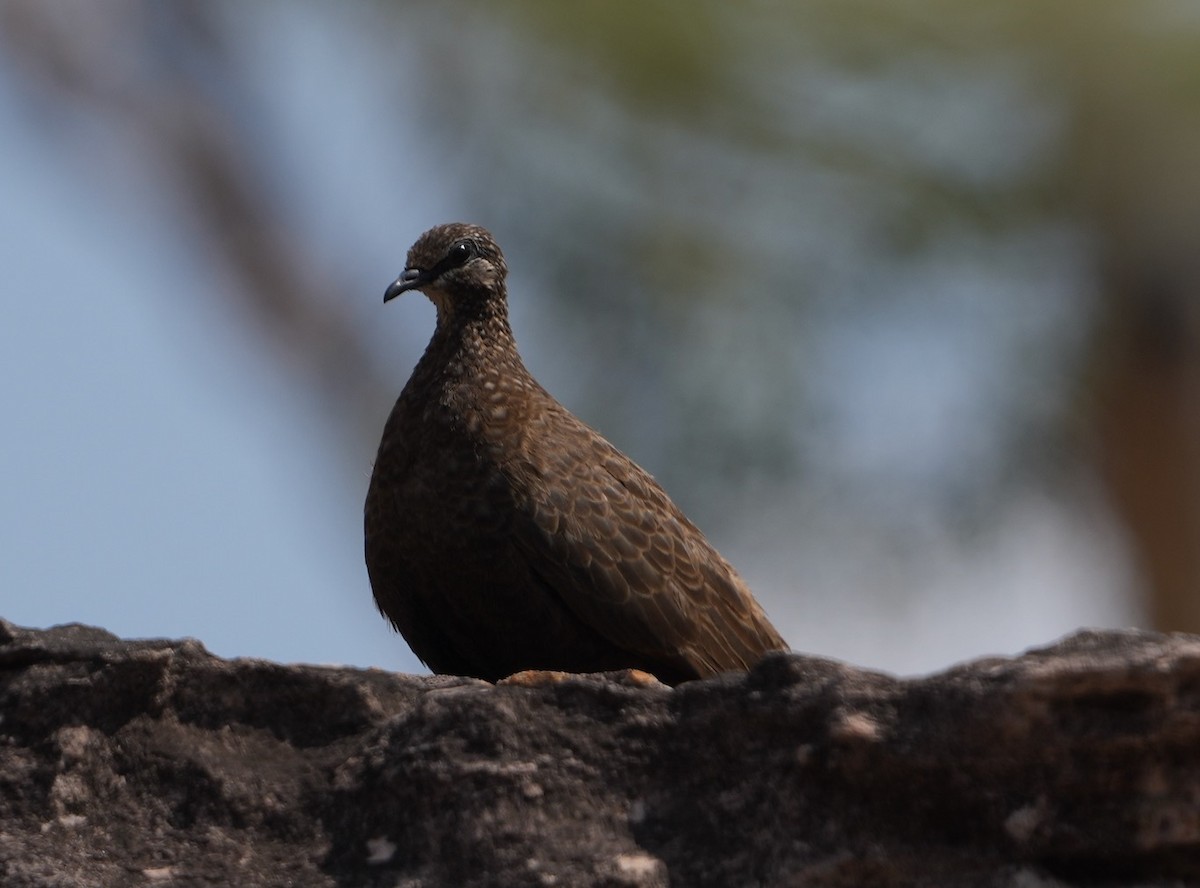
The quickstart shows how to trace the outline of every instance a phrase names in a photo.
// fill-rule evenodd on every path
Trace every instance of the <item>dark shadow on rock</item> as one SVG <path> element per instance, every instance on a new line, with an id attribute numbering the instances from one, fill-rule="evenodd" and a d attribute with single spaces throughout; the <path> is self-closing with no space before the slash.
<path id="1" fill-rule="evenodd" d="M 611 675 L 580 676 L 543 684 L 494 686 L 480 681 L 215 658 L 194 641 L 123 641 L 89 626 L 27 631 L 0 621 L 0 883 L 6 886 L 243 885 L 349 886 L 920 885 L 1015 886 L 1188 883 L 1200 878 L 1200 638 L 1136 632 L 1085 632 L 1019 658 L 979 660 L 927 678 L 904 680 L 813 657 L 772 654 L 751 672 L 670 688 Z"/>

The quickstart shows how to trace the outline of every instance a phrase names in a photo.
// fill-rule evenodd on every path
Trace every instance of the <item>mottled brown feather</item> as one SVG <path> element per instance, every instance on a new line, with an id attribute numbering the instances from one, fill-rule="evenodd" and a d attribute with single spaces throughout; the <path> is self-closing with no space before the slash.
<path id="1" fill-rule="evenodd" d="M 787 647 L 738 575 L 647 473 L 563 407 L 534 380 L 521 362 L 507 319 L 504 259 L 490 234 L 478 226 L 451 224 L 430 229 L 410 249 L 405 273 L 387 295 L 418 288 L 438 307 L 436 332 L 386 423 L 365 505 L 366 559 L 376 603 L 433 671 L 498 679 L 529 668 L 578 672 L 638 668 L 671 683 L 750 667 L 766 652 Z"/>

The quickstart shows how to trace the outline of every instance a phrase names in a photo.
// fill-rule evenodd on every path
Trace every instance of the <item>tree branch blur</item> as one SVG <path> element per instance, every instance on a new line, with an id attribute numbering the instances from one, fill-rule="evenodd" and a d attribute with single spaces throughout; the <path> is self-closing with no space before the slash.
<path id="1" fill-rule="evenodd" d="M 120 133 L 171 192 L 157 197 L 183 209 L 163 215 L 182 227 L 206 263 L 219 263 L 233 284 L 213 297 L 226 299 L 253 323 L 257 337 L 295 371 L 304 374 L 343 434 L 350 434 L 355 451 L 377 432 L 381 405 L 394 397 L 394 385 L 371 355 L 338 296 L 339 282 L 313 262 L 308 245 L 288 226 L 286 209 L 268 187 L 273 178 L 272 158 L 254 138 L 255 109 L 245 107 L 250 78 L 227 47 L 228 34 L 218 6 L 188 0 L 170 3 L 126 2 L 81 5 L 27 0 L 10 0 L 0 11 L 0 38 L 24 75 L 24 87 L 35 96 L 41 114 L 98 118 Z M 104 163 L 81 144 L 77 149 L 85 163 Z M 67 133 L 78 132 L 72 121 L 54 121 Z"/>

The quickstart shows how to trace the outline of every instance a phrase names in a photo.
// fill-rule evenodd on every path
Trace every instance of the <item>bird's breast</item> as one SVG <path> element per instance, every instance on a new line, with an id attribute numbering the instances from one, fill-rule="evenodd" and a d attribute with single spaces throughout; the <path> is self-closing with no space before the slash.
<path id="1" fill-rule="evenodd" d="M 383 483 L 388 489 L 383 501 L 395 520 L 413 528 L 421 546 L 439 549 L 477 547 L 491 537 L 503 535 L 513 512 L 513 496 L 504 467 L 507 449 L 504 436 L 495 434 L 494 424 L 509 415 L 502 403 L 476 403 L 451 387 L 417 404 L 398 404 L 385 433 L 385 440 L 394 440 L 396 452 L 385 460 L 394 470 Z M 382 450 L 377 465 L 385 461 Z"/>

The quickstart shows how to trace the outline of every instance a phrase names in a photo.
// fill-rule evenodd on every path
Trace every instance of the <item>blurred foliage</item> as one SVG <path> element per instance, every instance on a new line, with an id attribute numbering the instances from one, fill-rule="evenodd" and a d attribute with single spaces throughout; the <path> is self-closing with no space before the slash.
<path id="1" fill-rule="evenodd" d="M 565 350 L 588 363 L 581 402 L 600 404 L 595 420 L 666 469 L 667 480 L 714 478 L 715 493 L 752 475 L 786 479 L 820 458 L 821 402 L 836 401 L 839 381 L 811 361 L 811 341 L 833 318 L 850 324 L 874 302 L 908 301 L 912 315 L 937 311 L 945 295 L 924 291 L 920 281 L 956 265 L 993 265 L 986 273 L 1023 287 L 1029 266 L 1041 266 L 1059 289 L 1073 287 L 1079 253 L 1067 235 L 1075 210 L 1063 197 L 1063 86 L 1050 90 L 1035 61 L 1036 47 L 1017 40 L 1022 15 L 957 4 L 836 3 L 740 7 L 708 2 L 679 7 L 662 3 L 516 4 L 441 8 L 421 24 L 428 80 L 415 89 L 446 149 L 471 153 L 473 200 L 498 227 L 539 248 L 524 266 L 548 292 L 569 301 Z M 1036 363 L 1012 362 L 1015 386 L 1051 388 L 1077 364 L 1079 336 L 1068 336 L 1059 356 Z M 1057 437 L 1041 405 L 995 430 L 1045 450 Z M 1010 333 L 1014 350 L 1041 353 L 1062 308 L 1044 312 L 1015 295 L 1014 310 L 1037 312 L 1044 321 Z M 662 416 L 658 441 L 635 429 L 646 415 Z M 1005 478 L 1012 464 L 1000 462 L 984 474 Z M 439 35 L 438 20 L 457 24 Z"/>
<path id="2" fill-rule="evenodd" d="M 920 508 L 945 509 L 953 526 L 969 527 L 1028 484 L 1068 489 L 1084 476 L 1139 478 L 1139 463 L 1169 451 L 1112 446 L 1133 422 L 1109 409 L 1112 381 L 1150 366 L 1113 357 L 1157 346 L 1126 331 L 1168 328 L 1195 355 L 1196 250 L 1200 143 L 1200 6 L 1184 0 L 979 4 L 934 0 L 830 0 L 801 4 L 597 0 L 488 3 L 381 3 L 362 40 L 395 40 L 406 67 L 379 74 L 405 115 L 380 128 L 437 146 L 438 171 L 504 244 L 525 323 L 516 334 L 553 391 L 656 473 L 706 524 L 741 490 L 788 488 L 833 510 L 856 498 L 864 516 L 891 515 L 901 524 Z M 285 359 L 310 372 L 338 426 L 372 439 L 396 382 L 370 331 L 348 323 L 332 269 L 314 268 L 315 247 L 296 224 L 280 162 L 292 134 L 269 130 L 255 78 L 259 47 L 241 38 L 246 5 L 133 2 L 90 8 L 83 21 L 54 3 L 9 2 L 0 11 L 6 50 L 30 84 L 135 134 L 185 210 L 183 223 L 240 282 L 235 292 Z M 1200 459 L 1181 447 L 1174 476 L 1188 489 L 1179 520 L 1190 529 L 1200 498 Z M 1121 472 L 1095 469 L 1115 453 L 1138 454 Z M 1191 357 L 1167 368 L 1176 384 L 1196 371 Z M 1165 414 L 1196 406 L 1188 393 L 1162 407 Z"/>
<path id="3" fill-rule="evenodd" d="M 1030 483 L 1066 492 L 1099 469 L 1154 591 L 1186 603 L 1150 608 L 1164 628 L 1200 627 L 1200 428 L 1179 419 L 1200 410 L 1197 236 L 1200 211 L 1200 5 L 1183 2 L 959 3 L 862 1 L 800 4 L 514 3 L 486 8 L 460 4 L 452 36 L 423 43 L 432 75 L 419 91 L 446 147 L 469 145 L 488 160 L 472 179 L 474 200 L 501 227 L 536 245 L 543 290 L 569 302 L 572 319 L 555 325 L 574 361 L 587 361 L 584 400 L 598 421 L 664 471 L 668 484 L 720 499 L 755 478 L 769 485 L 802 476 L 804 496 L 832 505 L 846 492 L 909 521 L 913 504 L 947 510 L 950 525 L 969 528 Z M 940 373 L 974 375 L 965 400 L 931 412 L 915 401 L 938 385 L 900 387 L 888 426 L 888 366 L 872 370 L 871 335 L 844 363 L 821 356 L 879 319 L 899 338 L 907 327 L 959 343 Z M 927 467 L 845 456 L 861 438 L 906 438 L 904 426 L 933 421 L 922 446 Z M 857 402 L 875 413 L 875 425 L 843 415 Z M 660 439 L 629 431 L 654 415 Z M 917 350 L 898 359 L 903 362 L 939 365 Z M 441 76 L 455 71 L 452 102 Z"/>

